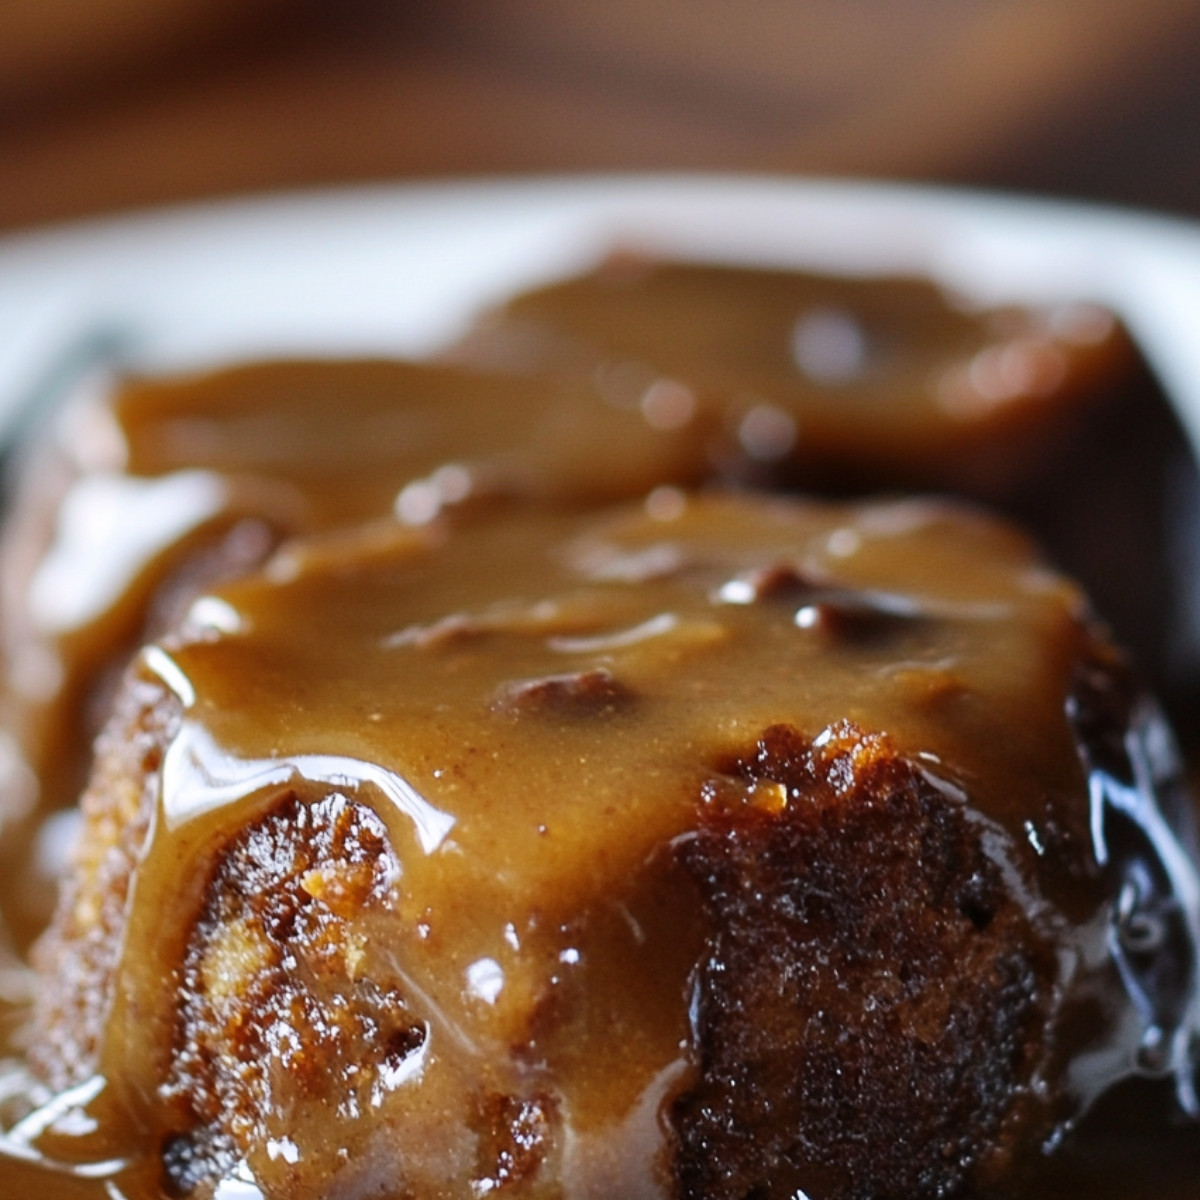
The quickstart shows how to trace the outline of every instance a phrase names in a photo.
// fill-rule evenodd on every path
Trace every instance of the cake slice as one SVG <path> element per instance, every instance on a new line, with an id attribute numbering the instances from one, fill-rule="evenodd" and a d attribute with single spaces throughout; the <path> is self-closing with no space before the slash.
<path id="1" fill-rule="evenodd" d="M 1069 582 L 1045 568 L 1023 537 L 985 517 L 935 502 L 835 505 L 659 493 L 650 507 L 580 515 L 531 511 L 329 535 L 285 546 L 257 573 L 207 591 L 139 658 L 123 684 L 83 804 L 86 826 L 56 919 L 38 954 L 44 989 L 31 1063 L 52 1099 L 17 1128 L 49 1162 L 93 1157 L 92 1174 L 120 1189 L 133 1177 L 176 1197 L 255 1193 L 272 1199 L 619 1196 L 629 1200 L 877 1200 L 978 1196 L 1036 1198 L 1041 1170 L 1101 1095 L 1144 1075 L 1192 1105 L 1198 890 L 1184 794 L 1167 732 Z"/>
<path id="2" fill-rule="evenodd" d="M 520 293 L 484 315 L 459 349 L 460 358 L 510 370 L 597 379 L 611 397 L 665 423 L 674 415 L 702 411 L 715 422 L 710 451 L 726 472 L 773 483 L 798 481 L 806 489 L 940 489 L 1000 500 L 1041 463 L 1048 447 L 1073 430 L 1082 410 L 1131 385 L 1138 359 L 1127 334 L 1109 311 L 1087 304 L 989 308 L 969 303 L 925 279 L 854 277 L 770 268 L 666 260 L 616 253 L 592 271 Z"/>

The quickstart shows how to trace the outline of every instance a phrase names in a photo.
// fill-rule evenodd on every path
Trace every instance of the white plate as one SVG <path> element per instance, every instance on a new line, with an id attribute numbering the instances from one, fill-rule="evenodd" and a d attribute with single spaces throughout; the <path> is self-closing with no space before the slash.
<path id="1" fill-rule="evenodd" d="M 383 187 L 266 198 L 139 215 L 17 236 L 0 243 L 0 420 L 45 385 L 47 369 L 81 346 L 115 336 L 139 365 L 170 368 L 272 354 L 422 353 L 453 337 L 478 307 L 518 286 L 581 267 L 618 242 L 705 258 L 815 267 L 856 273 L 921 272 L 985 299 L 1089 298 L 1109 304 L 1125 318 L 1166 386 L 1195 444 L 1200 448 L 1200 229 L 1176 220 L 1082 206 L 908 186 L 740 177 L 649 176 Z"/>

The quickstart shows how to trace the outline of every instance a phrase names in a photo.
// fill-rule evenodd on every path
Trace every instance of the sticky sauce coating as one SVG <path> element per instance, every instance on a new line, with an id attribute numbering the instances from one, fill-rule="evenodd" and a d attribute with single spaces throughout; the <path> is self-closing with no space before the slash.
<path id="1" fill-rule="evenodd" d="M 832 277 L 750 267 L 691 264 L 617 255 L 595 271 L 523 293 L 486 316 L 460 351 L 462 358 L 510 369 L 595 379 L 614 401 L 641 410 L 649 421 L 669 429 L 700 413 L 713 425 L 713 452 L 728 473 L 771 483 L 798 482 L 808 490 L 937 489 L 1001 500 L 1038 466 L 1040 457 L 1077 419 L 1079 405 L 1091 405 L 1128 379 L 1136 359 L 1131 344 L 1111 314 L 1090 305 L 980 309 L 924 280 Z"/>
<path id="2" fill-rule="evenodd" d="M 1087 422 L 1136 376 L 1136 355 L 1112 315 L 1086 306 L 968 311 L 927 281 L 847 280 L 785 272 L 620 260 L 586 276 L 517 298 L 504 313 L 486 319 L 455 353 L 468 367 L 376 361 L 261 363 L 193 376 L 125 381 L 70 407 L 33 460 L 0 548 L 3 673 L 0 749 L 0 869 L 9 882 L 4 903 L 18 948 L 28 945 L 52 907 L 57 838 L 45 836 L 44 816 L 72 807 L 86 781 L 91 748 L 125 664 L 141 643 L 172 624 L 186 598 L 213 582 L 250 570 L 281 538 L 391 517 L 417 525 L 444 510 L 518 501 L 574 507 L 640 497 L 656 486 L 751 482 L 845 495 L 901 486 L 952 491 L 1010 504 L 1020 492 L 1019 521 L 1031 516 L 1069 567 L 1103 588 L 1112 571 L 1089 572 L 1069 551 L 1086 544 L 1073 511 L 1062 530 L 1061 473 L 1038 470 L 1070 449 L 1096 454 Z M 1102 607 L 1149 662 L 1157 656 L 1157 620 L 1121 608 L 1129 589 L 1114 588 Z M 1149 573 L 1143 555 L 1122 567 L 1156 596 L 1171 584 Z M 1113 502 L 1132 521 L 1127 488 Z M 1115 440 L 1125 461 L 1131 440 L 1124 430 Z M 1088 471 L 1112 472 L 1106 458 L 1088 462 Z M 1140 505 L 1158 492 L 1139 483 Z M 1101 520 L 1089 499 L 1083 521 Z M 1030 478 L 1056 497 L 1047 505 Z"/>
<path id="3" fill-rule="evenodd" d="M 984 518 L 930 502 L 844 506 L 676 496 L 676 503 L 584 516 L 538 513 L 338 533 L 285 546 L 256 574 L 197 597 L 175 631 L 144 651 L 120 698 L 84 805 L 89 833 L 42 959 L 50 988 L 34 1065 L 58 1099 L 32 1111 L 13 1135 L 46 1161 L 79 1162 L 62 1194 L 334 1196 L 690 1197 L 889 1196 L 878 1146 L 910 1140 L 922 1170 L 892 1175 L 897 1195 L 1036 1196 L 1043 1152 L 1106 1090 L 1137 1075 L 1157 1075 L 1187 1098 L 1195 1004 L 1194 873 L 1164 814 L 1179 804 L 1177 773 L 1156 717 L 1126 684 L 1123 664 L 1092 629 L 1078 590 L 1044 567 L 1019 535 Z M 855 1074 L 861 1135 L 830 1132 L 829 1087 Z M 767 1071 L 749 1069 L 773 1026 L 807 1035 Z M 909 1072 L 930 1099 L 890 1112 L 876 1101 Z M 740 1106 L 779 1118 L 757 1129 Z"/>
<path id="4" fill-rule="evenodd" d="M 4 740 L 0 742 L 3 914 L 23 945 L 46 920 L 46 815 L 74 804 L 89 769 L 92 733 L 105 725 L 81 809 L 85 827 L 52 930 L 36 954 L 44 985 L 28 1059 L 0 1076 L 0 1192 L 68 1200 L 341 1200 L 358 1196 L 739 1200 L 1190 1196 L 1200 1156 L 1176 1109 L 1191 1107 L 1198 909 L 1188 806 L 1169 734 L 1068 585 L 1002 525 L 928 502 L 835 507 L 688 496 L 680 487 L 750 484 L 854 494 L 899 486 L 955 490 L 1029 516 L 1065 560 L 1103 527 L 1105 573 L 1112 574 L 1109 510 L 1061 507 L 1063 463 L 1081 461 L 1131 528 L 1156 529 L 1166 493 L 1138 477 L 1133 510 L 1113 468 L 1143 463 L 1149 409 L 1093 429 L 1137 359 L 1112 316 L 1087 307 L 969 312 L 930 285 L 616 259 L 591 275 L 525 295 L 485 320 L 456 353 L 469 367 L 393 363 L 265 363 L 182 379 L 130 381 L 69 413 L 35 463 L 4 543 Z M 1120 559 L 1140 584 L 1128 629 L 1173 649 L 1158 579 L 1137 556 Z M 0 960 L 0 1003 L 27 974 Z"/>
<path id="5" fill-rule="evenodd" d="M 70 407 L 27 469 L 28 485 L 8 525 L 2 547 L 4 688 L 0 692 L 0 819 L 6 824 L 1 860 L 12 885 L 5 902 L 20 943 L 26 943 L 47 917 L 49 888 L 30 868 L 38 819 L 74 805 L 86 781 L 90 746 L 103 721 L 121 670 L 142 641 L 172 624 L 184 599 L 207 584 L 253 569 L 282 538 L 374 520 L 427 521 L 443 508 L 531 501 L 573 508 L 640 495 L 661 484 L 696 484 L 709 472 L 700 421 L 657 429 L 639 413 L 612 405 L 588 382 L 521 379 L 437 365 L 367 361 L 262 363 L 186 378 L 128 381 Z"/>

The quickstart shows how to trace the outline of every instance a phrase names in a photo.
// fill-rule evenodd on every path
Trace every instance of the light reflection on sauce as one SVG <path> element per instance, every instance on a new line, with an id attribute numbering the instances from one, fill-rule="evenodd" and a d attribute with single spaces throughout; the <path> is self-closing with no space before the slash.
<path id="1" fill-rule="evenodd" d="M 62 502 L 56 539 L 31 580 L 28 598 L 34 621 L 46 635 L 66 633 L 98 620 L 123 598 L 149 562 L 178 544 L 180 540 L 220 512 L 229 503 L 223 480 L 218 475 L 201 471 L 182 471 L 150 480 L 103 474 L 83 479 Z"/>
<path id="2" fill-rule="evenodd" d="M 241 761 L 221 752 L 204 730 L 185 721 L 169 747 L 163 765 L 163 817 L 170 831 L 221 809 L 247 795 L 258 792 L 282 792 L 302 781 L 309 785 L 325 785 L 332 789 L 356 791 L 366 786 L 374 789 L 411 823 L 423 853 L 434 854 L 455 826 L 456 817 L 433 807 L 404 779 L 372 763 L 334 755 L 296 755 L 283 762 L 270 759 Z"/>

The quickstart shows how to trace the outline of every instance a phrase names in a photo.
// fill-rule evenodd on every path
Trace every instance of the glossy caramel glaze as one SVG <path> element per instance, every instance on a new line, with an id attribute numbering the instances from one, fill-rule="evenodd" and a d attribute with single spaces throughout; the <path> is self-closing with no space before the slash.
<path id="1" fill-rule="evenodd" d="M 138 1200 L 251 1180 L 268 1196 L 705 1197 L 1062 1196 L 1076 1175 L 1039 1192 L 1044 1151 L 1105 1091 L 1140 1074 L 1164 1078 L 1189 1103 L 1195 1014 L 1197 883 L 1190 857 L 1170 826 L 1184 804 L 1168 735 L 1089 622 L 1081 596 L 1005 526 L 931 502 L 828 506 L 657 493 L 645 508 L 584 517 L 536 512 L 335 533 L 283 547 L 261 572 L 195 598 L 175 631 L 144 651 L 123 690 L 84 805 L 89 830 L 52 934 L 40 951 L 48 988 L 33 1062 L 51 1091 L 12 1136 L 48 1161 L 87 1162 L 98 1181 L 69 1187 Z M 888 1167 L 884 1141 L 912 1146 L 916 1175 Z M 750 1110 L 780 1115 L 769 1136 L 746 1139 Z M 896 1099 L 902 1079 L 922 1081 L 912 1107 Z M 839 1091 L 855 1118 L 828 1126 Z"/>
<path id="2" fill-rule="evenodd" d="M 3 556 L 5 685 L 1 710 L 6 739 L 0 749 L 0 818 L 5 822 L 5 870 L 15 883 L 6 907 L 24 942 L 47 917 L 47 888 L 32 868 L 30 813 L 43 815 L 73 805 L 86 779 L 88 753 L 124 664 L 142 640 L 170 623 L 181 600 L 206 584 L 247 571 L 282 537 L 393 515 L 420 523 L 444 506 L 515 497 L 573 506 L 637 496 L 662 483 L 694 483 L 705 474 L 704 441 L 698 419 L 667 430 L 607 401 L 589 384 L 516 379 L 445 367 L 378 361 L 259 364 L 188 378 L 133 381 L 71 407 L 26 471 L 28 483 L 6 535 Z"/>
<path id="3" fill-rule="evenodd" d="M 1137 357 L 1111 313 L 1086 305 L 980 310 L 923 280 L 857 278 L 616 256 L 595 271 L 516 296 L 482 320 L 460 349 L 461 357 L 511 369 L 593 377 L 619 403 L 636 406 L 663 426 L 700 412 L 713 424 L 712 454 L 731 475 L 822 490 L 945 489 L 995 500 L 1009 493 L 1071 419 L 1071 409 L 1127 380 Z"/>
<path id="4" fill-rule="evenodd" d="M 20 947 L 46 922 L 61 839 L 41 818 L 73 805 L 86 779 L 89 752 L 127 658 L 199 588 L 253 567 L 282 536 L 328 529 L 392 513 L 418 524 L 442 508 L 506 496 L 577 505 L 640 496 L 656 485 L 728 481 L 800 484 L 841 495 L 902 485 L 1006 500 L 1101 597 L 1103 610 L 1162 680 L 1163 638 L 1185 644 L 1142 600 L 1172 587 L 1145 563 L 1157 539 L 1115 538 L 1138 553 L 1114 569 L 1109 537 L 1098 570 L 1073 550 L 1095 542 L 1081 535 L 1076 510 L 1063 514 L 1061 472 L 1038 475 L 1036 466 L 1073 448 L 1096 455 L 1082 428 L 1131 372 L 1135 357 L 1112 316 L 1091 308 L 966 312 L 926 282 L 842 280 L 799 273 L 626 262 L 515 300 L 489 335 L 478 334 L 465 357 L 518 359 L 524 376 L 382 361 L 261 364 L 187 378 L 124 381 L 113 393 L 72 407 L 26 473 L 28 481 L 1 550 L 4 684 L 0 692 L 0 819 L 5 827 L 0 872 L 11 882 L 5 907 Z M 1147 528 L 1141 509 L 1165 488 L 1108 489 L 1124 522 Z M 1144 580 L 1142 589 L 1108 585 L 1113 577 Z M 1099 514 L 1088 498 L 1082 521 L 1091 530 Z M 1117 478 L 1103 457 L 1094 469 Z M 1129 442 L 1115 438 L 1125 462 Z"/>
<path id="5" fill-rule="evenodd" d="M 1200 605 L 1195 558 L 1185 548 L 1198 542 L 1200 479 L 1190 440 L 1114 315 L 1086 304 L 981 309 L 923 280 L 838 277 L 773 269 L 676 262 L 617 255 L 593 271 L 518 295 L 484 318 L 458 351 L 460 358 L 522 372 L 594 380 L 615 403 L 638 408 L 659 424 L 699 418 L 707 429 L 709 456 L 723 477 L 842 498 L 905 490 L 945 492 L 985 502 L 1033 533 L 1057 564 L 1079 580 L 1163 699 L 1186 741 L 1200 734 Z"/>

